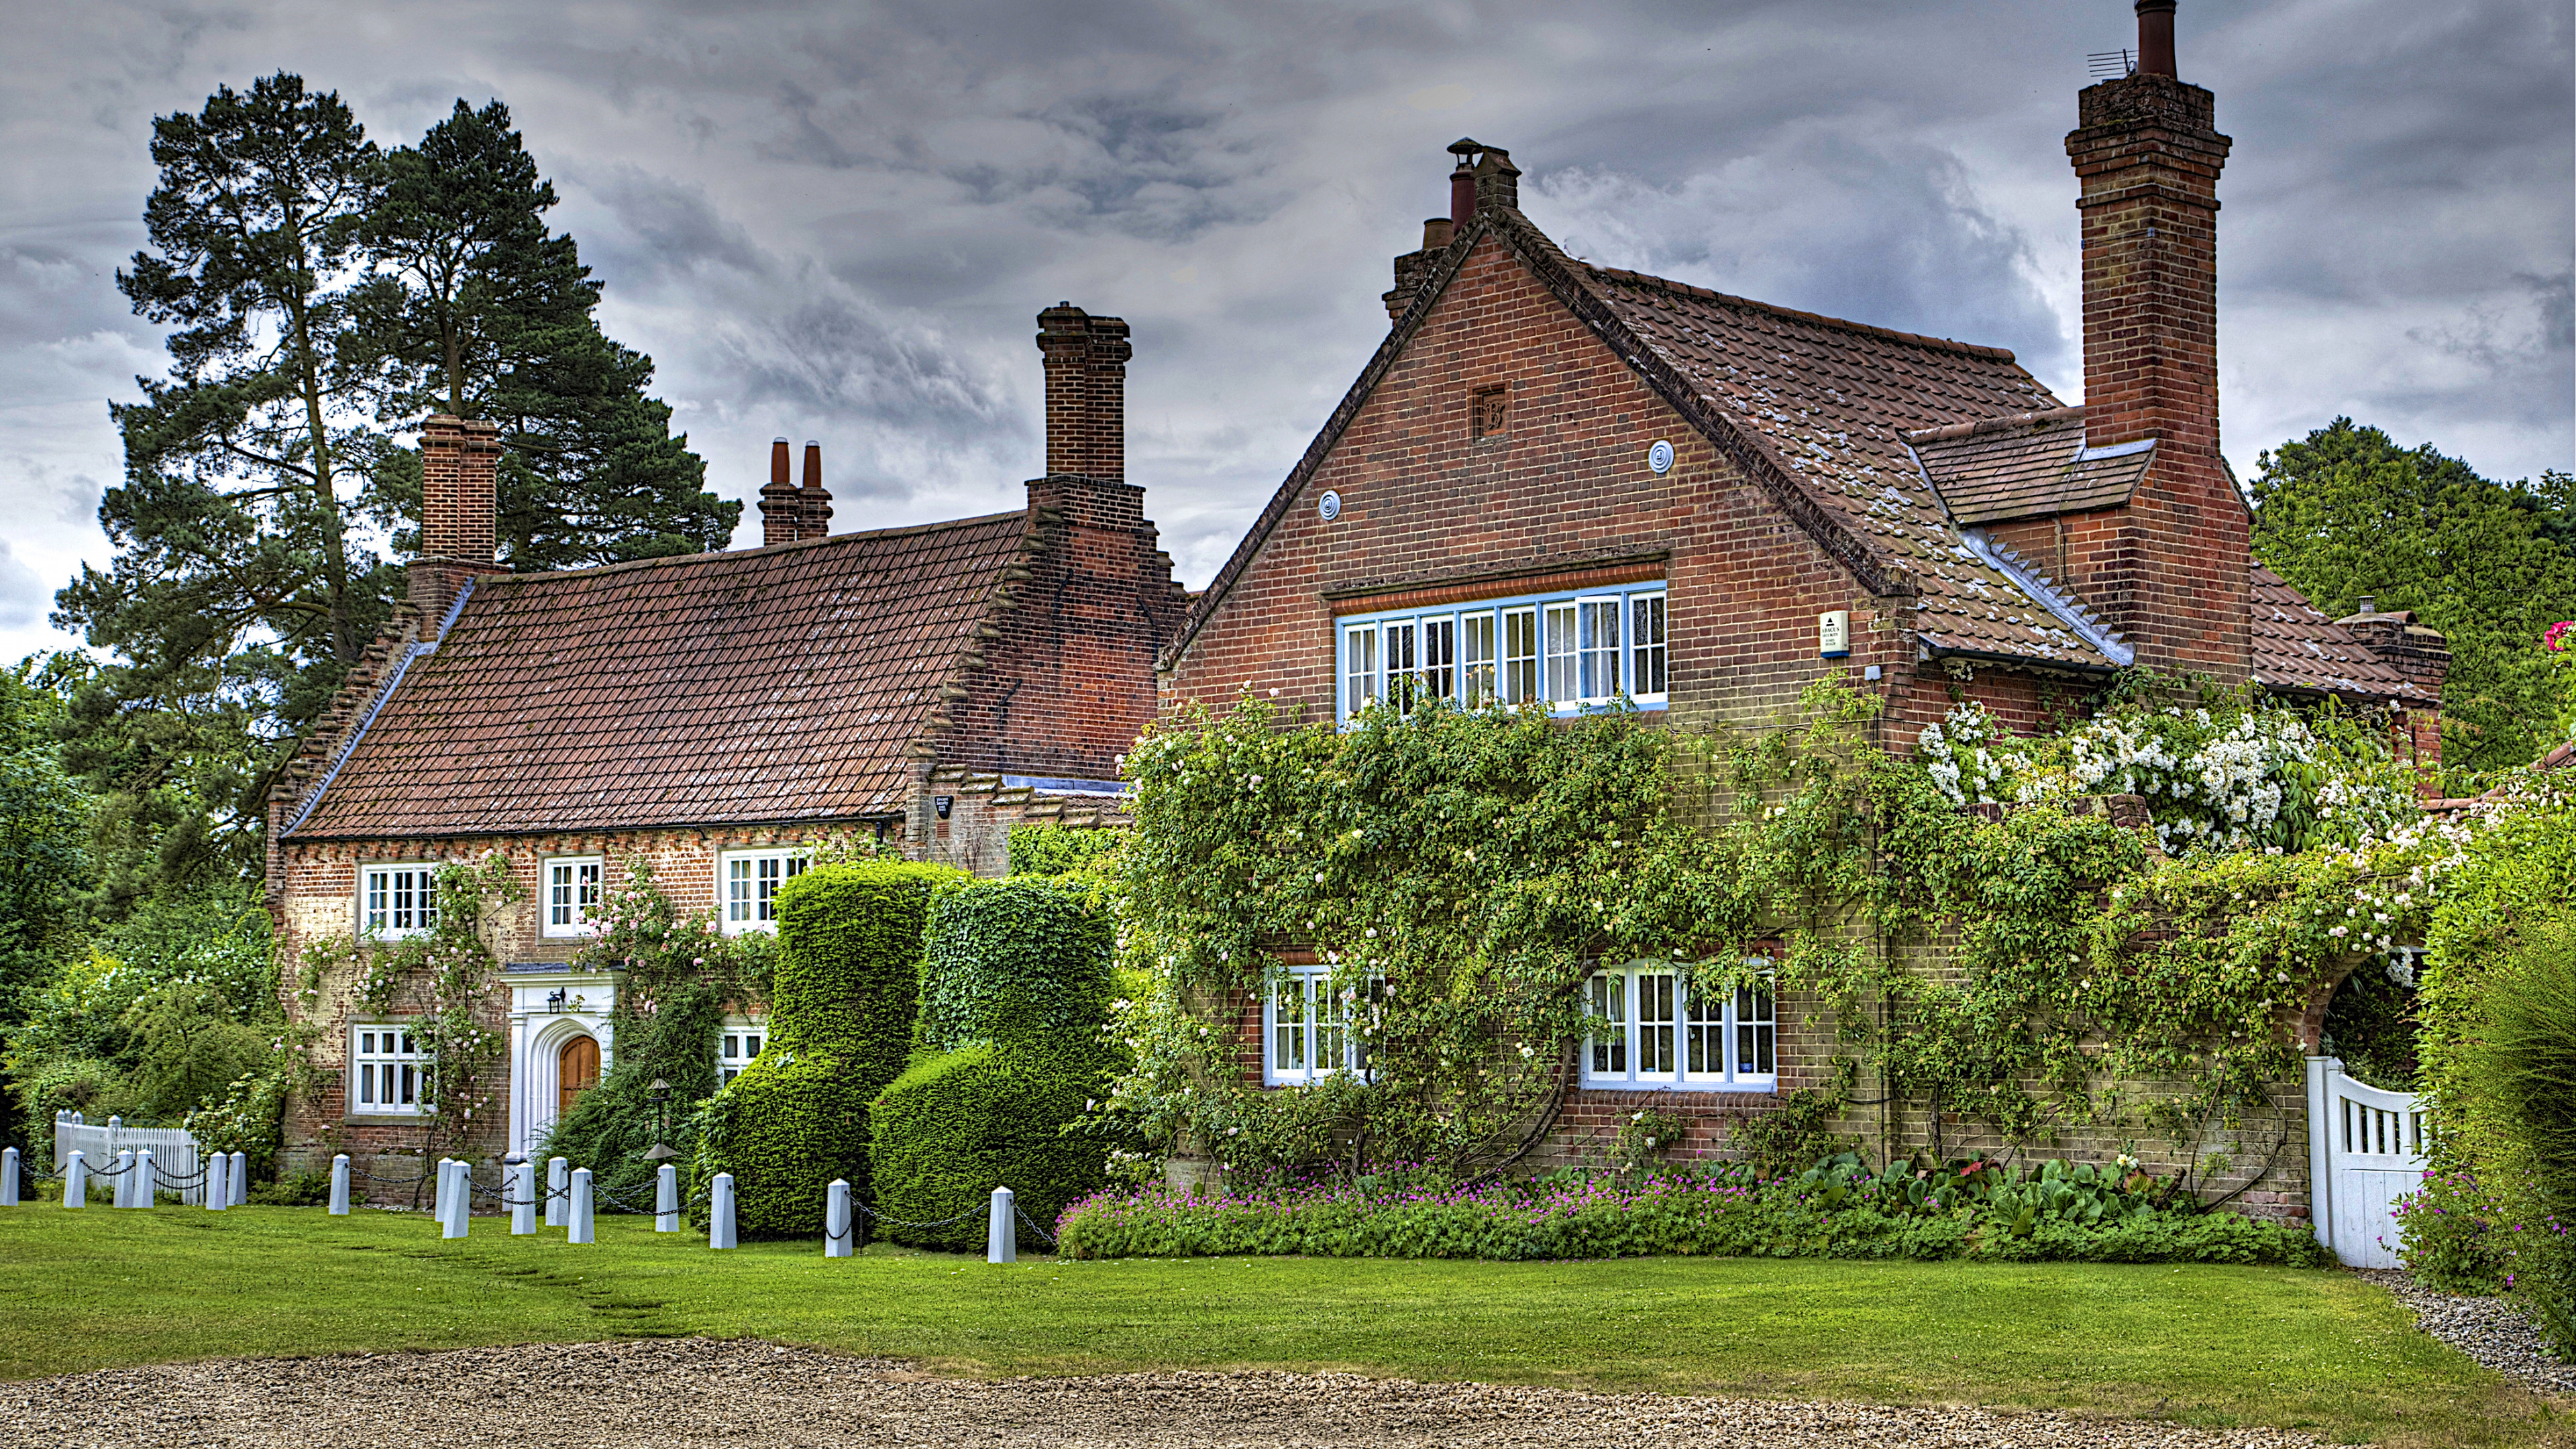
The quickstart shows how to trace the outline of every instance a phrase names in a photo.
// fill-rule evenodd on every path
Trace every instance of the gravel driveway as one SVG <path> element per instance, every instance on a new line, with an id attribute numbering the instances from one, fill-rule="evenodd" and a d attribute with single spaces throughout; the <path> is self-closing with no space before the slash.
<path id="1" fill-rule="evenodd" d="M 1404 1382 L 1341 1374 L 1170 1372 L 1071 1378 L 980 1381 L 913 1373 L 898 1361 L 847 1358 L 749 1340 L 688 1339 L 279 1360 L 227 1360 L 69 1375 L 0 1387 L 0 1443 L 31 1446 L 486 1446 L 599 1446 L 604 1449 L 846 1445 L 1039 1446 L 1511 1446 L 1516 1449 L 1699 1445 L 1744 1449 L 1901 1445 L 1914 1449 L 2211 1449 L 2308 1449 L 2309 1436 L 2275 1431 L 2216 1432 L 2051 1414 L 1587 1394 L 1537 1388 Z"/>

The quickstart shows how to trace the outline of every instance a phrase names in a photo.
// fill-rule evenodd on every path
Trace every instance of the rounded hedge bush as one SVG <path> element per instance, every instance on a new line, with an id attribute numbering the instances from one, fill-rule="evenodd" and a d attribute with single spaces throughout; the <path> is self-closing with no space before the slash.
<path id="1" fill-rule="evenodd" d="M 1095 1055 L 1082 1063 L 1018 1048 L 985 1043 L 921 1059 L 884 1092 L 876 1104 L 873 1152 L 878 1213 L 891 1220 L 880 1229 L 891 1240 L 919 1247 L 967 1250 L 983 1245 L 987 1229 L 986 1205 L 995 1186 L 1008 1186 L 1030 1219 L 1051 1231 L 1062 1209 L 1105 1186 L 1105 1152 L 1099 1140 L 1060 1132 L 1104 1085 L 1103 1062 Z M 1019 1246 L 1034 1252 L 1051 1246 L 1021 1225 Z M 961 1220 L 930 1228 L 901 1226 L 901 1222 L 932 1223 L 962 1215 Z"/>
<path id="2" fill-rule="evenodd" d="M 1025 876 L 976 883 L 942 895 L 931 908 L 923 940 L 918 1045 L 940 1053 L 981 1041 L 1092 1054 L 1112 997 L 1112 926 L 1106 910 L 1083 889 L 1053 877 Z"/>
<path id="3" fill-rule="evenodd" d="M 767 1049 L 706 1104 L 692 1175 L 692 1199 L 721 1171 L 736 1177 L 737 1229 L 745 1238 L 820 1234 L 828 1182 L 845 1177 L 862 1200 L 869 1198 L 868 1105 L 905 1068 L 917 1005 L 923 926 L 936 893 L 965 877 L 947 867 L 898 860 L 815 866 L 783 885 L 777 897 L 780 944 Z M 704 1222 L 703 1200 L 693 1202 L 692 1215 Z"/>

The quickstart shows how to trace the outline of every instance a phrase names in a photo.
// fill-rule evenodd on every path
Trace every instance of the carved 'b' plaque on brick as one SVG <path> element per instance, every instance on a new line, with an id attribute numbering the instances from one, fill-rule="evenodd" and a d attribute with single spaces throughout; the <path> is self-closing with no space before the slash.
<path id="1" fill-rule="evenodd" d="M 1508 422 L 1507 388 L 1495 387 L 1477 391 L 1473 397 L 1471 415 L 1474 436 L 1481 438 L 1497 435 L 1504 431 Z"/>

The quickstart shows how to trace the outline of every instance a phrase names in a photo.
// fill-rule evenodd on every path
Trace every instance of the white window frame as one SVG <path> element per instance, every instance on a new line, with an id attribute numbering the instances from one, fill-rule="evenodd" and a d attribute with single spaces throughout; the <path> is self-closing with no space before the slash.
<path id="1" fill-rule="evenodd" d="M 430 1053 L 421 1047 L 416 1036 L 417 1022 L 351 1022 L 348 1036 L 347 1107 L 351 1116 L 417 1116 L 423 1112 L 422 1099 L 430 1094 Z"/>
<path id="2" fill-rule="evenodd" d="M 756 1058 L 764 1048 L 769 1034 L 766 1019 L 739 1015 L 726 1015 L 717 1042 L 717 1067 L 719 1087 L 731 1081 Z"/>
<path id="3" fill-rule="evenodd" d="M 1510 707 L 1542 706 L 1561 716 L 1610 705 L 1624 695 L 1641 710 L 1667 707 L 1670 674 L 1669 599 L 1665 582 L 1651 579 L 1636 586 L 1479 600 L 1456 606 L 1346 617 L 1337 622 L 1335 673 L 1340 718 L 1347 724 L 1373 702 L 1408 713 L 1426 698 L 1443 698 L 1468 709 L 1495 699 Z M 1639 693 L 1638 683 L 1662 682 L 1663 688 Z"/>
<path id="4" fill-rule="evenodd" d="M 592 934 L 587 923 L 596 917 L 604 901 L 604 858 L 599 856 L 551 857 L 541 862 L 539 904 L 542 935 L 549 938 L 580 938 Z"/>
<path id="5" fill-rule="evenodd" d="M 1289 967 L 1273 978 L 1264 992 L 1261 1035 L 1265 1083 L 1272 1085 L 1299 1085 L 1346 1073 L 1368 1071 L 1368 1053 L 1358 1024 L 1368 1011 L 1365 997 L 1382 989 L 1382 978 L 1370 978 L 1364 987 L 1346 978 L 1338 987 L 1333 966 Z"/>
<path id="6" fill-rule="evenodd" d="M 1778 1089 L 1778 1006 L 1774 974 L 1762 971 L 1763 989 L 1743 987 L 1716 993 L 1714 1002 L 1698 1001 L 1678 963 L 1641 961 L 1601 968 L 1586 980 L 1583 997 L 1586 1017 L 1594 1023 L 1580 1050 L 1581 1079 L 1586 1086 L 1616 1089 L 1772 1092 Z"/>
<path id="7" fill-rule="evenodd" d="M 434 930 L 437 919 L 436 877 L 443 864 L 436 862 L 364 863 L 359 870 L 357 909 L 358 935 L 364 940 L 389 941 L 424 935 Z"/>
<path id="8" fill-rule="evenodd" d="M 813 850 L 811 846 L 793 845 L 719 852 L 716 868 L 715 896 L 722 933 L 736 936 L 751 931 L 771 931 L 776 928 L 775 891 L 812 865 Z"/>

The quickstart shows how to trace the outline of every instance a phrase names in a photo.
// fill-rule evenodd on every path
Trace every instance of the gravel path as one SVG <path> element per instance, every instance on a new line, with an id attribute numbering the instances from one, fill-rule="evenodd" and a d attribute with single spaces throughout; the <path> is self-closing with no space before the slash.
<path id="1" fill-rule="evenodd" d="M 1416 1383 L 1343 1374 L 1177 1372 L 987 1381 L 923 1375 L 894 1360 L 846 1358 L 751 1340 L 688 1339 L 279 1360 L 229 1360 L 77 1374 L 0 1387 L 0 1442 L 29 1446 L 252 1446 L 398 1444 L 410 1449 L 492 1444 L 667 1449 L 746 1445 L 1137 1446 L 1508 1446 L 1512 1449 L 1717 1445 L 1732 1449 L 1886 1446 L 1932 1449 L 2311 1449 L 2310 1436 L 2276 1431 L 2218 1432 L 2053 1414 L 1589 1394 L 1528 1387 Z"/>
<path id="2" fill-rule="evenodd" d="M 2420 1285 L 2406 1271 L 2355 1269 L 2356 1275 L 2386 1288 L 2416 1313 L 2418 1326 L 2428 1334 L 2461 1350 L 2475 1361 L 2537 1391 L 2576 1396 L 2576 1366 L 2550 1355 L 2536 1325 L 2520 1308 L 2505 1298 L 2456 1296 Z"/>

